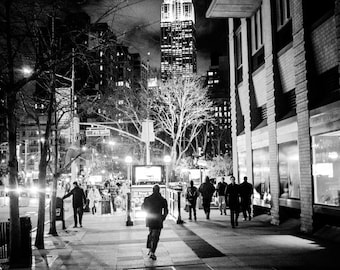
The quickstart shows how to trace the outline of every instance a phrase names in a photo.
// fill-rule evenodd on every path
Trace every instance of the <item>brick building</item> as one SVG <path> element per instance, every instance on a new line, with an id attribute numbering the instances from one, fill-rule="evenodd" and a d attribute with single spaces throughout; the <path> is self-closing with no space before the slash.
<path id="1" fill-rule="evenodd" d="M 288 216 L 299 216 L 301 221 L 301 231 L 310 232 L 325 224 L 340 224 L 340 115 L 339 67 L 340 53 L 340 1 L 328 0 L 321 1 L 299 0 L 244 0 L 236 2 L 229 0 L 213 0 L 206 14 L 207 18 L 223 18 L 228 20 L 229 29 L 230 73 L 230 93 L 232 122 L 233 162 L 234 174 L 240 183 L 246 174 L 254 186 L 254 212 L 265 211 L 272 215 L 272 223 L 277 224 Z"/>

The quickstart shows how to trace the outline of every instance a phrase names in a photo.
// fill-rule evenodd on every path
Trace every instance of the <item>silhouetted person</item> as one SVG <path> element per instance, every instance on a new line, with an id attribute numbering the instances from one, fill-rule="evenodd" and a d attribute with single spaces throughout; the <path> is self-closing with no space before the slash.
<path id="1" fill-rule="evenodd" d="M 208 176 L 206 176 L 205 181 L 205 182 L 200 185 L 199 190 L 199 191 L 202 195 L 203 202 L 202 203 L 204 211 L 206 215 L 206 219 L 209 219 L 210 217 L 210 206 L 213 194 L 215 193 L 215 187 L 212 185 Z"/>
<path id="2" fill-rule="evenodd" d="M 64 199 L 72 195 L 73 195 L 72 203 L 73 207 L 74 219 L 74 228 L 77 227 L 78 222 L 77 221 L 77 214 L 79 218 L 79 224 L 81 228 L 82 226 L 82 220 L 83 212 L 83 208 L 86 203 L 86 197 L 84 192 L 82 188 L 79 187 L 77 182 L 73 182 L 73 184 L 74 188 L 68 193 L 65 195 L 64 195 L 62 199 Z"/>
<path id="3" fill-rule="evenodd" d="M 231 222 L 232 228 L 235 228 L 235 225 L 238 226 L 239 206 L 239 184 L 238 186 L 235 182 L 235 177 L 233 176 L 230 177 L 231 183 L 227 185 L 225 195 L 225 200 L 229 202 L 230 213 L 231 217 Z"/>
<path id="4" fill-rule="evenodd" d="M 225 179 L 223 176 L 221 182 L 218 183 L 216 190 L 218 196 L 219 208 L 221 216 L 222 214 L 222 209 L 223 211 L 226 216 L 226 209 L 225 192 L 227 184 L 226 182 L 225 184 Z"/>
<path id="5" fill-rule="evenodd" d="M 189 204 L 189 220 L 193 219 L 192 218 L 192 211 L 194 215 L 194 219 L 197 220 L 196 211 L 196 204 L 198 196 L 199 195 L 198 190 L 194 185 L 193 181 L 191 179 L 190 184 L 191 185 L 187 188 L 186 197 L 186 198 Z"/>
<path id="6" fill-rule="evenodd" d="M 146 222 L 146 226 L 149 227 L 149 232 L 147 240 L 147 248 L 149 248 L 149 255 L 151 259 L 156 260 L 155 252 L 158 244 L 161 231 L 163 227 L 163 221 L 165 220 L 168 213 L 168 205 L 166 199 L 161 196 L 160 192 L 160 188 L 158 184 L 153 187 L 153 193 L 149 196 L 144 199 L 143 208 L 147 213 Z"/>
<path id="7" fill-rule="evenodd" d="M 247 182 L 247 178 L 245 175 L 243 183 L 240 184 L 240 188 L 241 206 L 242 210 L 244 219 L 245 221 L 247 218 L 247 212 L 248 214 L 249 220 L 251 220 L 251 209 L 253 190 L 253 185 Z"/>

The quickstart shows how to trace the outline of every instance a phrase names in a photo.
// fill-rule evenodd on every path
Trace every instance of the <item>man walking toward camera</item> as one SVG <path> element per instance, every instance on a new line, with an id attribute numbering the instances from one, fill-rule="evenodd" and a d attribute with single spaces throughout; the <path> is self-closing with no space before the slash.
<path id="1" fill-rule="evenodd" d="M 86 197 L 84 192 L 82 188 L 80 188 L 77 182 L 73 182 L 73 185 L 74 187 L 70 192 L 63 196 L 63 200 L 68 197 L 71 197 L 69 196 L 73 195 L 72 203 L 73 207 L 74 221 L 74 227 L 72 228 L 76 228 L 78 224 L 77 219 L 77 215 L 79 218 L 79 224 L 81 228 L 82 226 L 82 222 L 83 210 L 84 206 L 86 203 Z"/>
<path id="2" fill-rule="evenodd" d="M 218 201 L 219 205 L 220 215 L 222 215 L 222 210 L 225 215 L 227 214 L 226 211 L 226 210 L 225 192 L 227 184 L 225 183 L 225 179 L 223 176 L 221 182 L 218 183 L 216 190 L 218 197 Z"/>
<path id="3" fill-rule="evenodd" d="M 145 198 L 142 207 L 147 213 L 146 222 L 146 226 L 149 227 L 149 233 L 147 239 L 147 248 L 149 248 L 149 256 L 152 260 L 156 260 L 157 258 L 155 254 L 156 249 L 159 241 L 161 230 L 163 227 L 163 221 L 165 220 L 168 213 L 168 205 L 166 200 L 160 193 L 160 188 L 158 184 L 153 187 L 153 193 L 149 196 Z"/>
<path id="4" fill-rule="evenodd" d="M 239 184 L 238 186 L 235 182 L 235 177 L 233 176 L 230 177 L 231 183 L 227 185 L 225 195 L 226 202 L 227 200 L 229 202 L 230 214 L 231 218 L 231 222 L 232 228 L 235 228 L 235 226 L 238 226 L 239 206 Z"/>

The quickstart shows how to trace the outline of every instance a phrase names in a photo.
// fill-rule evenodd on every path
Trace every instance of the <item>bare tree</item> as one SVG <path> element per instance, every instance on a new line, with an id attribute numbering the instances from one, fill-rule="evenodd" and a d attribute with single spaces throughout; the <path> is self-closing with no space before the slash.
<path id="1" fill-rule="evenodd" d="M 193 76 L 188 78 L 183 77 L 170 79 L 160 85 L 160 87 L 154 90 L 152 102 L 152 113 L 151 118 L 156 122 L 156 131 L 165 133 L 170 138 L 171 156 L 175 167 L 191 146 L 192 143 L 206 123 L 213 122 L 214 120 L 212 109 L 213 109 L 213 104 L 209 99 L 207 95 L 207 89 L 202 86 L 202 81 L 198 76 Z"/>

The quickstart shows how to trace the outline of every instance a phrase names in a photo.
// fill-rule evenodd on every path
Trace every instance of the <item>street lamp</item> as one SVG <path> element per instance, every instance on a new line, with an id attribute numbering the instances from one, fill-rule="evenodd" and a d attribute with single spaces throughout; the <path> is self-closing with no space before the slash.
<path id="1" fill-rule="evenodd" d="M 169 155 L 165 155 L 163 159 L 163 160 L 166 165 L 166 189 L 168 188 L 169 180 L 169 165 L 171 161 L 171 157 Z"/>
<path id="2" fill-rule="evenodd" d="M 131 156 L 127 156 L 125 159 L 125 163 L 127 164 L 127 177 L 129 188 L 127 194 L 127 217 L 126 226 L 133 226 L 133 222 L 131 219 L 131 190 L 132 178 L 131 180 L 132 172 L 132 161 L 133 161 Z"/>

